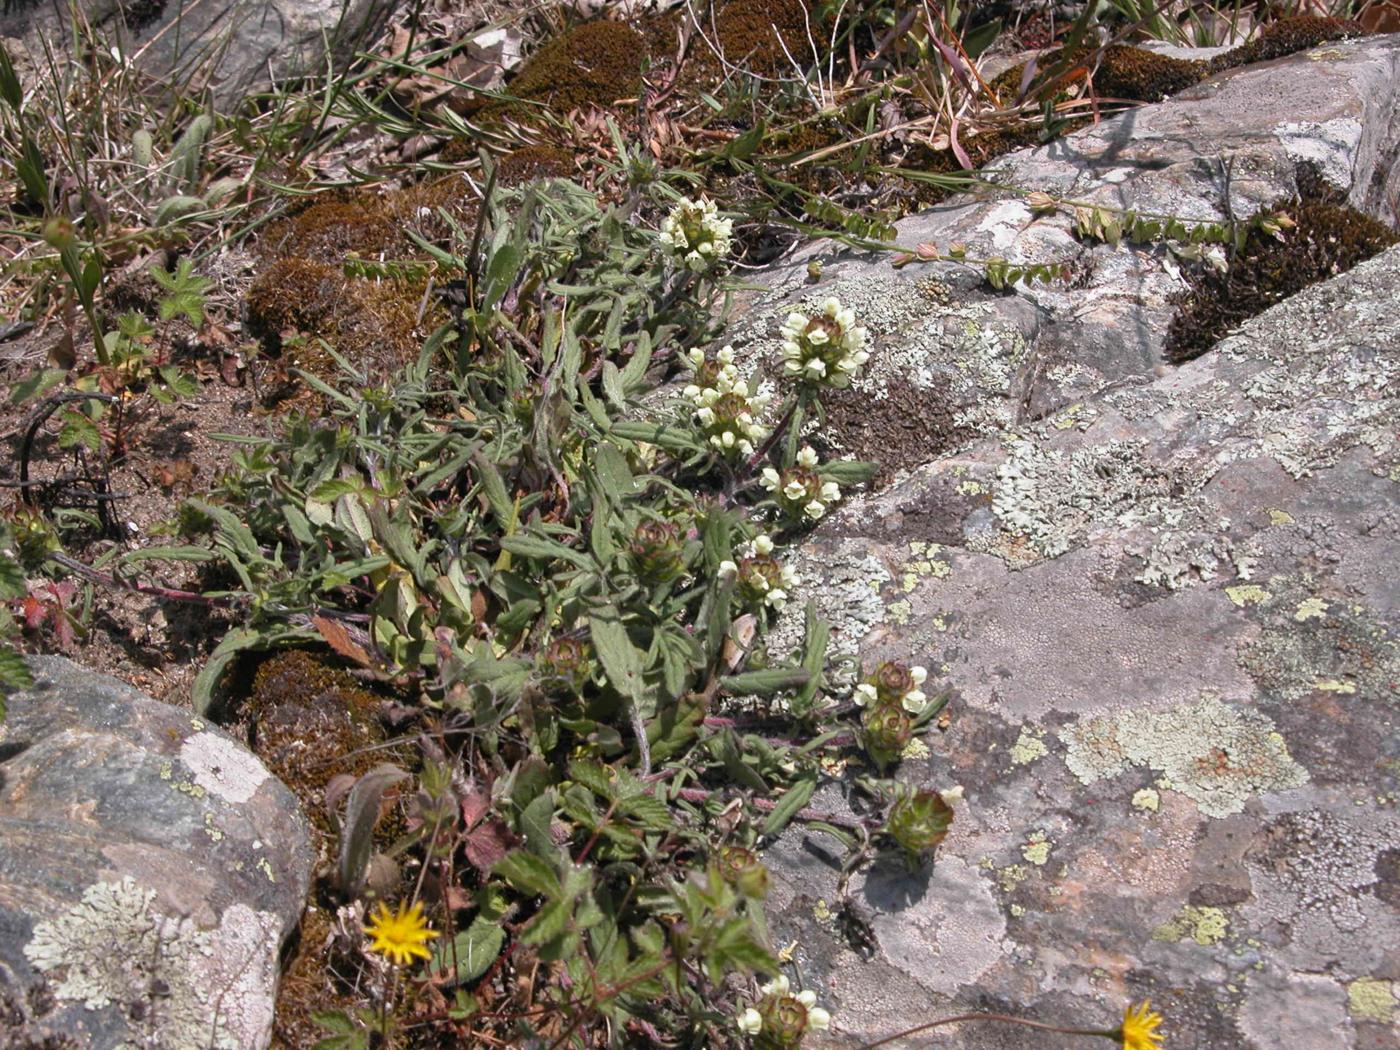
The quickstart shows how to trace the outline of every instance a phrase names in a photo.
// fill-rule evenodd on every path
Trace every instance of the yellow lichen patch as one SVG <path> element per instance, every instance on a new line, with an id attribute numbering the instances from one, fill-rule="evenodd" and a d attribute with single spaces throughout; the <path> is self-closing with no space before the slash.
<path id="1" fill-rule="evenodd" d="M 1158 812 L 1160 808 L 1160 795 L 1157 790 L 1149 787 L 1141 789 L 1134 793 L 1131 800 L 1131 806 L 1135 809 L 1145 812 Z"/>
<path id="2" fill-rule="evenodd" d="M 1390 981 L 1366 977 L 1351 982 L 1348 986 L 1348 1004 L 1351 1014 L 1359 1020 L 1373 1021 L 1382 1024 L 1390 1024 L 1394 1018 L 1397 1005 L 1397 999 Z"/>
<path id="3" fill-rule="evenodd" d="M 1295 519 L 1291 515 L 1284 511 L 1276 509 L 1269 509 L 1267 512 L 1269 516 L 1271 526 L 1277 526 L 1289 524 L 1293 524 Z"/>
<path id="4" fill-rule="evenodd" d="M 1155 928 L 1152 933 L 1152 939 L 1160 941 L 1176 942 L 1189 939 L 1202 946 L 1210 946 L 1222 940 L 1228 932 L 1228 918 L 1221 908 L 1186 904 L 1172 920 Z"/>
<path id="5" fill-rule="evenodd" d="M 1051 845 L 1044 831 L 1033 831 L 1021 851 L 1023 856 L 1028 862 L 1037 866 L 1043 866 L 1047 863 L 1051 849 Z"/>
<path id="6" fill-rule="evenodd" d="M 1293 615 L 1293 619 L 1298 622 L 1302 622 L 1315 618 L 1319 619 L 1324 617 L 1328 606 L 1327 600 L 1317 597 L 1311 597 L 1299 603 Z"/>
<path id="7" fill-rule="evenodd" d="M 1224 588 L 1225 592 L 1231 602 L 1240 607 L 1262 604 L 1268 600 L 1271 596 L 1269 592 L 1260 586 L 1252 584 L 1247 584 Z"/>

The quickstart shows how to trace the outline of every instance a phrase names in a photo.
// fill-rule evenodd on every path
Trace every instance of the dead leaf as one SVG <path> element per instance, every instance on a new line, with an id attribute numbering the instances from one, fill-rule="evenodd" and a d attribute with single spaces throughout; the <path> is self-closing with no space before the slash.
<path id="1" fill-rule="evenodd" d="M 371 667 L 373 662 L 367 651 L 353 638 L 345 626 L 337 621 L 319 616 L 311 616 L 311 623 L 333 651 L 342 657 L 365 667 Z"/>

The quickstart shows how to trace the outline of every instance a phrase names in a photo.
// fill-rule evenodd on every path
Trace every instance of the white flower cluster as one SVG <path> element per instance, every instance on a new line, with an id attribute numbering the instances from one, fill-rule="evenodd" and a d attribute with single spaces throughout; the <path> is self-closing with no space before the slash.
<path id="1" fill-rule="evenodd" d="M 829 297 L 822 305 L 819 313 L 813 316 L 797 311 L 790 313 L 782 329 L 782 353 L 786 372 L 811 383 L 839 388 L 848 386 L 851 379 L 869 359 L 867 329 L 857 326 L 854 311 L 843 307 L 835 297 Z"/>
<path id="2" fill-rule="evenodd" d="M 726 346 L 709 359 L 698 349 L 689 351 L 688 360 L 695 373 L 692 381 L 684 390 L 684 396 L 694 404 L 693 416 L 700 425 L 709 444 L 724 455 L 753 455 L 754 443 L 764 439 L 769 431 L 754 418 L 767 407 L 770 399 L 768 394 L 750 393 L 747 385 L 738 376 L 732 348 Z"/>
<path id="3" fill-rule="evenodd" d="M 717 261 L 728 255 L 732 247 L 732 220 L 720 218 L 715 204 L 706 198 L 694 201 L 686 199 L 676 205 L 662 223 L 660 237 L 661 244 L 678 258 L 686 268 L 696 272 L 707 270 Z"/>
<path id="4" fill-rule="evenodd" d="M 760 534 L 741 552 L 741 560 L 737 563 L 727 560 L 720 563 L 719 570 L 721 577 L 736 576 L 740 594 L 749 603 L 765 605 L 775 610 L 782 610 L 792 589 L 801 580 L 790 566 L 779 563 L 773 555 L 775 544 L 769 535 Z"/>
<path id="5" fill-rule="evenodd" d="M 816 452 L 808 445 L 797 454 L 795 465 L 781 473 L 772 467 L 765 467 L 761 476 L 761 484 L 772 493 L 784 511 L 794 516 L 804 516 L 814 522 L 822 518 L 829 508 L 842 497 L 838 483 L 823 480 L 817 472 L 819 460 Z"/>
<path id="6" fill-rule="evenodd" d="M 831 1019 L 828 1011 L 816 1004 L 816 994 L 810 990 L 803 990 L 793 995 L 790 980 L 785 976 L 779 976 L 761 988 L 763 999 L 756 1007 L 748 1007 L 739 1013 L 737 1023 L 740 1031 L 749 1036 L 758 1036 L 764 1029 L 765 1012 L 771 1016 L 776 1012 L 773 1008 L 796 1003 L 805 1011 L 805 1021 L 798 1027 L 797 1036 L 807 1031 L 824 1031 L 829 1028 Z"/>
<path id="7" fill-rule="evenodd" d="M 897 695 L 888 698 L 897 699 L 901 707 L 911 715 L 917 715 L 923 712 L 929 702 L 921 687 L 927 678 L 927 670 L 921 666 L 907 667 L 907 688 L 898 675 L 892 678 L 900 683 Z M 881 694 L 882 683 L 877 672 L 877 680 L 862 682 L 855 687 L 853 698 L 857 705 L 863 707 L 877 703 L 884 699 Z"/>

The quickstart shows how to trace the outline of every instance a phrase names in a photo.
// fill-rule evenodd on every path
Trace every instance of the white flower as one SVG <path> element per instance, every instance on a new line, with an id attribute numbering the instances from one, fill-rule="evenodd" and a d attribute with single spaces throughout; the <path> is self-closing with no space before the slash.
<path id="1" fill-rule="evenodd" d="M 807 503 L 803 509 L 805 515 L 813 521 L 820 520 L 824 515 L 826 511 L 825 505 L 817 499 Z"/>
<path id="2" fill-rule="evenodd" d="M 764 468 L 761 475 L 761 481 L 764 487 L 771 491 L 775 491 L 779 488 L 781 481 L 778 471 L 770 466 Z"/>
<path id="3" fill-rule="evenodd" d="M 703 198 L 699 200 L 683 200 L 675 206 L 662 223 L 659 238 L 660 243 L 673 254 L 679 257 L 686 268 L 699 272 L 710 268 L 716 260 L 729 254 L 732 247 L 732 220 L 720 218 L 715 203 Z"/>
<path id="4" fill-rule="evenodd" d="M 830 1025 L 830 1014 L 825 1008 L 813 1006 L 807 1010 L 807 1028 L 814 1031 L 827 1031 Z"/>
<path id="5" fill-rule="evenodd" d="M 815 1006 L 816 1002 L 816 993 L 810 990 L 802 990 L 795 997 L 803 1006 L 809 1010 Z"/>
<path id="6" fill-rule="evenodd" d="M 737 1025 L 741 1032 L 751 1036 L 759 1034 L 762 1028 L 762 1017 L 756 1009 L 749 1007 L 738 1014 Z"/>
<path id="7" fill-rule="evenodd" d="M 853 699 L 857 706 L 865 707 L 869 704 L 874 703 L 878 698 L 878 692 L 876 688 L 873 684 L 866 682 L 862 682 L 855 687 Z"/>
<path id="8" fill-rule="evenodd" d="M 796 462 L 800 465 L 809 469 L 815 469 L 819 462 L 817 452 L 809 445 L 802 448 L 798 453 L 796 457 Z"/>
<path id="9" fill-rule="evenodd" d="M 771 996 L 779 998 L 787 997 L 790 993 L 791 986 L 788 977 L 784 975 L 780 975 L 761 987 L 761 994 L 766 997 Z"/>
<path id="10" fill-rule="evenodd" d="M 901 704 L 905 711 L 914 715 L 920 714 L 927 707 L 927 697 L 921 690 L 915 689 L 905 694 L 901 700 Z"/>
<path id="11" fill-rule="evenodd" d="M 753 551 L 757 554 L 764 555 L 771 555 L 775 547 L 774 542 L 770 536 L 766 534 L 759 534 L 752 542 Z"/>
<path id="12" fill-rule="evenodd" d="M 808 381 L 839 387 L 848 385 L 851 377 L 868 361 L 869 355 L 865 348 L 868 332 L 856 324 L 854 312 L 841 306 L 836 298 L 829 298 L 821 304 L 820 312 L 814 317 L 800 311 L 790 312 L 781 330 L 783 364 L 785 372 L 802 377 Z"/>
<path id="13" fill-rule="evenodd" d="M 925 667 L 918 665 L 914 665 L 909 668 L 911 678 L 916 685 L 921 685 L 927 680 L 927 671 Z"/>
<path id="14" fill-rule="evenodd" d="M 718 567 L 718 573 L 721 578 L 727 578 L 738 574 L 738 566 L 733 560 L 723 560 Z"/>

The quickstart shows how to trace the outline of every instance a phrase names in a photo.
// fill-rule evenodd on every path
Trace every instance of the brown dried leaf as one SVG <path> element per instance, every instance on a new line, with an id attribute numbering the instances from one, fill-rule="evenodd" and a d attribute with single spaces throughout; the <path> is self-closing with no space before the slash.
<path id="1" fill-rule="evenodd" d="M 367 651 L 352 637 L 344 625 L 334 620 L 319 616 L 311 616 L 311 623 L 333 651 L 342 657 L 365 667 L 371 667 L 373 662 Z"/>

